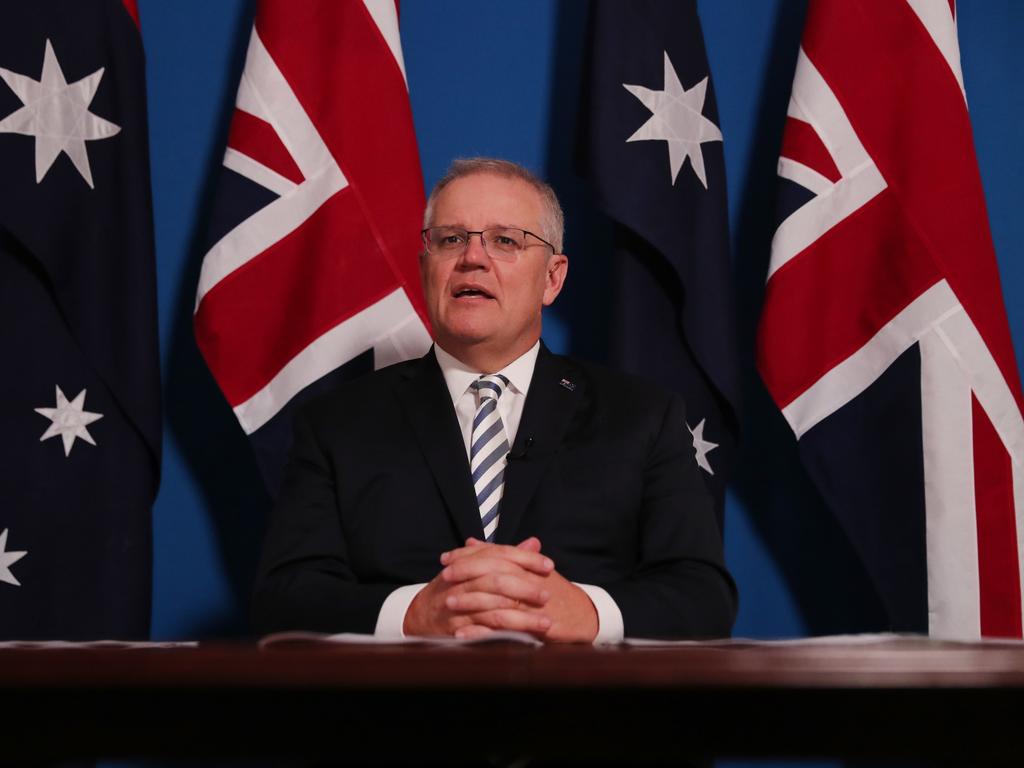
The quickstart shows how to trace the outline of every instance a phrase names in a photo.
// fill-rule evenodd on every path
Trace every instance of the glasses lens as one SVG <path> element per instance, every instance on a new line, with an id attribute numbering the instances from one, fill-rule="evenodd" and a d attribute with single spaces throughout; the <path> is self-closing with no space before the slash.
<path id="1" fill-rule="evenodd" d="M 466 230 L 452 227 L 434 227 L 427 230 L 427 245 L 430 252 L 444 255 L 461 253 L 466 247 L 468 236 Z"/>
<path id="2" fill-rule="evenodd" d="M 503 228 L 485 230 L 482 235 L 489 255 L 494 259 L 514 261 L 525 247 L 525 234 L 523 230 Z"/>

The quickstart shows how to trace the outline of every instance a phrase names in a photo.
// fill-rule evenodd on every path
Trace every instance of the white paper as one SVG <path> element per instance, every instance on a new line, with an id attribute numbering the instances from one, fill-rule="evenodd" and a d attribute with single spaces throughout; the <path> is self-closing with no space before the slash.
<path id="1" fill-rule="evenodd" d="M 511 642 L 534 646 L 542 646 L 542 642 L 530 634 L 510 631 L 494 631 L 482 637 L 473 639 L 461 639 L 453 637 L 381 637 L 371 634 L 343 633 L 330 635 L 322 633 L 295 631 L 270 634 L 259 641 L 260 648 L 282 644 L 306 642 L 359 645 L 421 645 L 459 647 L 485 644 L 497 642 Z"/>

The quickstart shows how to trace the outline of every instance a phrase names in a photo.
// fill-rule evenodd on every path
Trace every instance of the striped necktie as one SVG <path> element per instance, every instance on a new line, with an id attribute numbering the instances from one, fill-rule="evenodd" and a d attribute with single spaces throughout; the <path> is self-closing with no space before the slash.
<path id="1" fill-rule="evenodd" d="M 471 385 L 478 397 L 478 406 L 473 421 L 470 455 L 471 472 L 485 538 L 488 542 L 493 541 L 498 522 L 499 509 L 503 491 L 503 484 L 509 444 L 504 425 L 497 407 L 499 398 L 509 383 L 507 378 L 499 374 L 482 376 Z"/>

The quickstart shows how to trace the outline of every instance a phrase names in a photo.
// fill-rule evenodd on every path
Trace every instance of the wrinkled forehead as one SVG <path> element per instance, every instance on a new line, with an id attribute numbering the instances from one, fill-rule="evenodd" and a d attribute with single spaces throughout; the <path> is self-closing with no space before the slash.
<path id="1" fill-rule="evenodd" d="M 528 229 L 540 226 L 543 213 L 543 203 L 539 193 L 532 185 L 522 179 L 481 172 L 454 179 L 436 195 L 430 225 L 456 225 L 474 229 L 497 225 L 516 226 Z"/>

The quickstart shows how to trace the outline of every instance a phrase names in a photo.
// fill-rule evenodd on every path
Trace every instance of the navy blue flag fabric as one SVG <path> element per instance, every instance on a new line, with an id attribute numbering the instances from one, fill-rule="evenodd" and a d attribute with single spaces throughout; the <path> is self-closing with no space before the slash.
<path id="1" fill-rule="evenodd" d="M 151 581 L 151 506 L 158 486 L 161 432 L 155 272 L 142 45 L 133 2 L 114 0 L 41 0 L 5 4 L 0 32 L 0 311 L 0 352 L 4 360 L 0 404 L 0 638 L 43 639 L 146 638 L 149 625 Z"/>
<path id="2" fill-rule="evenodd" d="M 734 297 L 729 255 L 727 205 L 722 138 L 702 33 L 694 2 L 648 0 L 628 3 L 598 0 L 592 7 L 584 163 L 599 205 L 614 221 L 616 261 L 612 356 L 616 364 L 684 394 L 687 404 L 687 422 L 694 439 L 695 458 L 716 499 L 721 524 L 725 483 L 735 458 L 738 435 L 739 366 L 735 338 Z"/>

